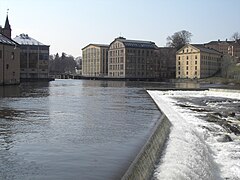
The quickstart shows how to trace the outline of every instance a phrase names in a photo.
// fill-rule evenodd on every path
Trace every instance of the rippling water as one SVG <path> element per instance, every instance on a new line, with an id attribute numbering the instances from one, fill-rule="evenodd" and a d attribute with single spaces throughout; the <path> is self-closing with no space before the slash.
<path id="1" fill-rule="evenodd" d="M 240 178 L 240 104 L 240 96 L 239 92 L 228 92 L 224 90 L 219 90 L 217 91 L 165 91 L 151 91 L 150 93 L 169 118 L 173 126 L 163 155 L 155 171 L 153 179 L 160 180 L 187 180 L 222 180 L 239 180 Z"/>
<path id="2" fill-rule="evenodd" d="M 128 82 L 95 81 L 77 80 L 57 80 L 49 83 L 25 83 L 18 87 L 14 86 L 0 87 L 0 179 L 101 179 L 119 179 L 134 158 L 149 134 L 160 114 L 153 102 L 144 89 L 138 85 Z"/>

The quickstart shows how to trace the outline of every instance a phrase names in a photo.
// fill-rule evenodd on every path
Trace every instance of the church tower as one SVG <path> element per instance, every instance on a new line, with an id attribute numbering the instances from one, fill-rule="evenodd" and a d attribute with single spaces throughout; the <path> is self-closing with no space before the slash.
<path id="1" fill-rule="evenodd" d="M 2 34 L 6 36 L 11 39 L 11 33 L 12 29 L 11 31 L 11 25 L 9 24 L 8 13 L 7 15 L 4 28 L 2 28 Z"/>

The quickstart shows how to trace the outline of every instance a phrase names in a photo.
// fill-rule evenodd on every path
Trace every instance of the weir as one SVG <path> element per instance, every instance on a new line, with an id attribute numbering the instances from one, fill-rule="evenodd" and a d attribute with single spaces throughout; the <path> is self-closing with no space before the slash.
<path id="1" fill-rule="evenodd" d="M 156 162 L 159 160 L 159 157 L 162 151 L 163 151 L 164 145 L 169 135 L 170 131 L 171 124 L 167 117 L 166 117 L 164 113 L 160 119 L 159 119 L 154 128 L 152 133 L 147 141 L 128 169 L 124 175 L 121 179 L 122 180 L 146 180 L 151 178 L 155 167 Z"/>

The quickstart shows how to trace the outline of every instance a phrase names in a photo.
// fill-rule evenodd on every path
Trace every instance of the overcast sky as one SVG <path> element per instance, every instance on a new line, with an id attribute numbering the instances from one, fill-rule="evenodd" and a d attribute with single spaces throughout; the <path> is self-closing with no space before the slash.
<path id="1" fill-rule="evenodd" d="M 12 29 L 12 38 L 22 33 L 25 33 L 43 43 L 50 46 L 50 54 L 65 52 L 76 57 L 81 55 L 81 49 L 90 43 L 94 43 L 109 44 L 117 37 L 121 35 L 128 39 L 147 40 L 155 42 L 159 46 L 166 46 L 166 37 L 178 31 L 187 30 L 193 34 L 192 43 L 204 43 L 213 40 L 222 40 L 229 39 L 234 32 L 240 32 L 240 0 L 115 0 L 21 0 L 0 0 L 0 25 L 4 26 L 7 10 L 9 8 L 9 19 Z"/>

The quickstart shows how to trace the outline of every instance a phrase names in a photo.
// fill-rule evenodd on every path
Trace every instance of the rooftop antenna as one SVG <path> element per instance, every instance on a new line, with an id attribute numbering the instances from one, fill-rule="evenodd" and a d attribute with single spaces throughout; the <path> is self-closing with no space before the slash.
<path id="1" fill-rule="evenodd" d="M 8 7 L 7 11 L 7 15 L 8 15 L 9 9 Z"/>

